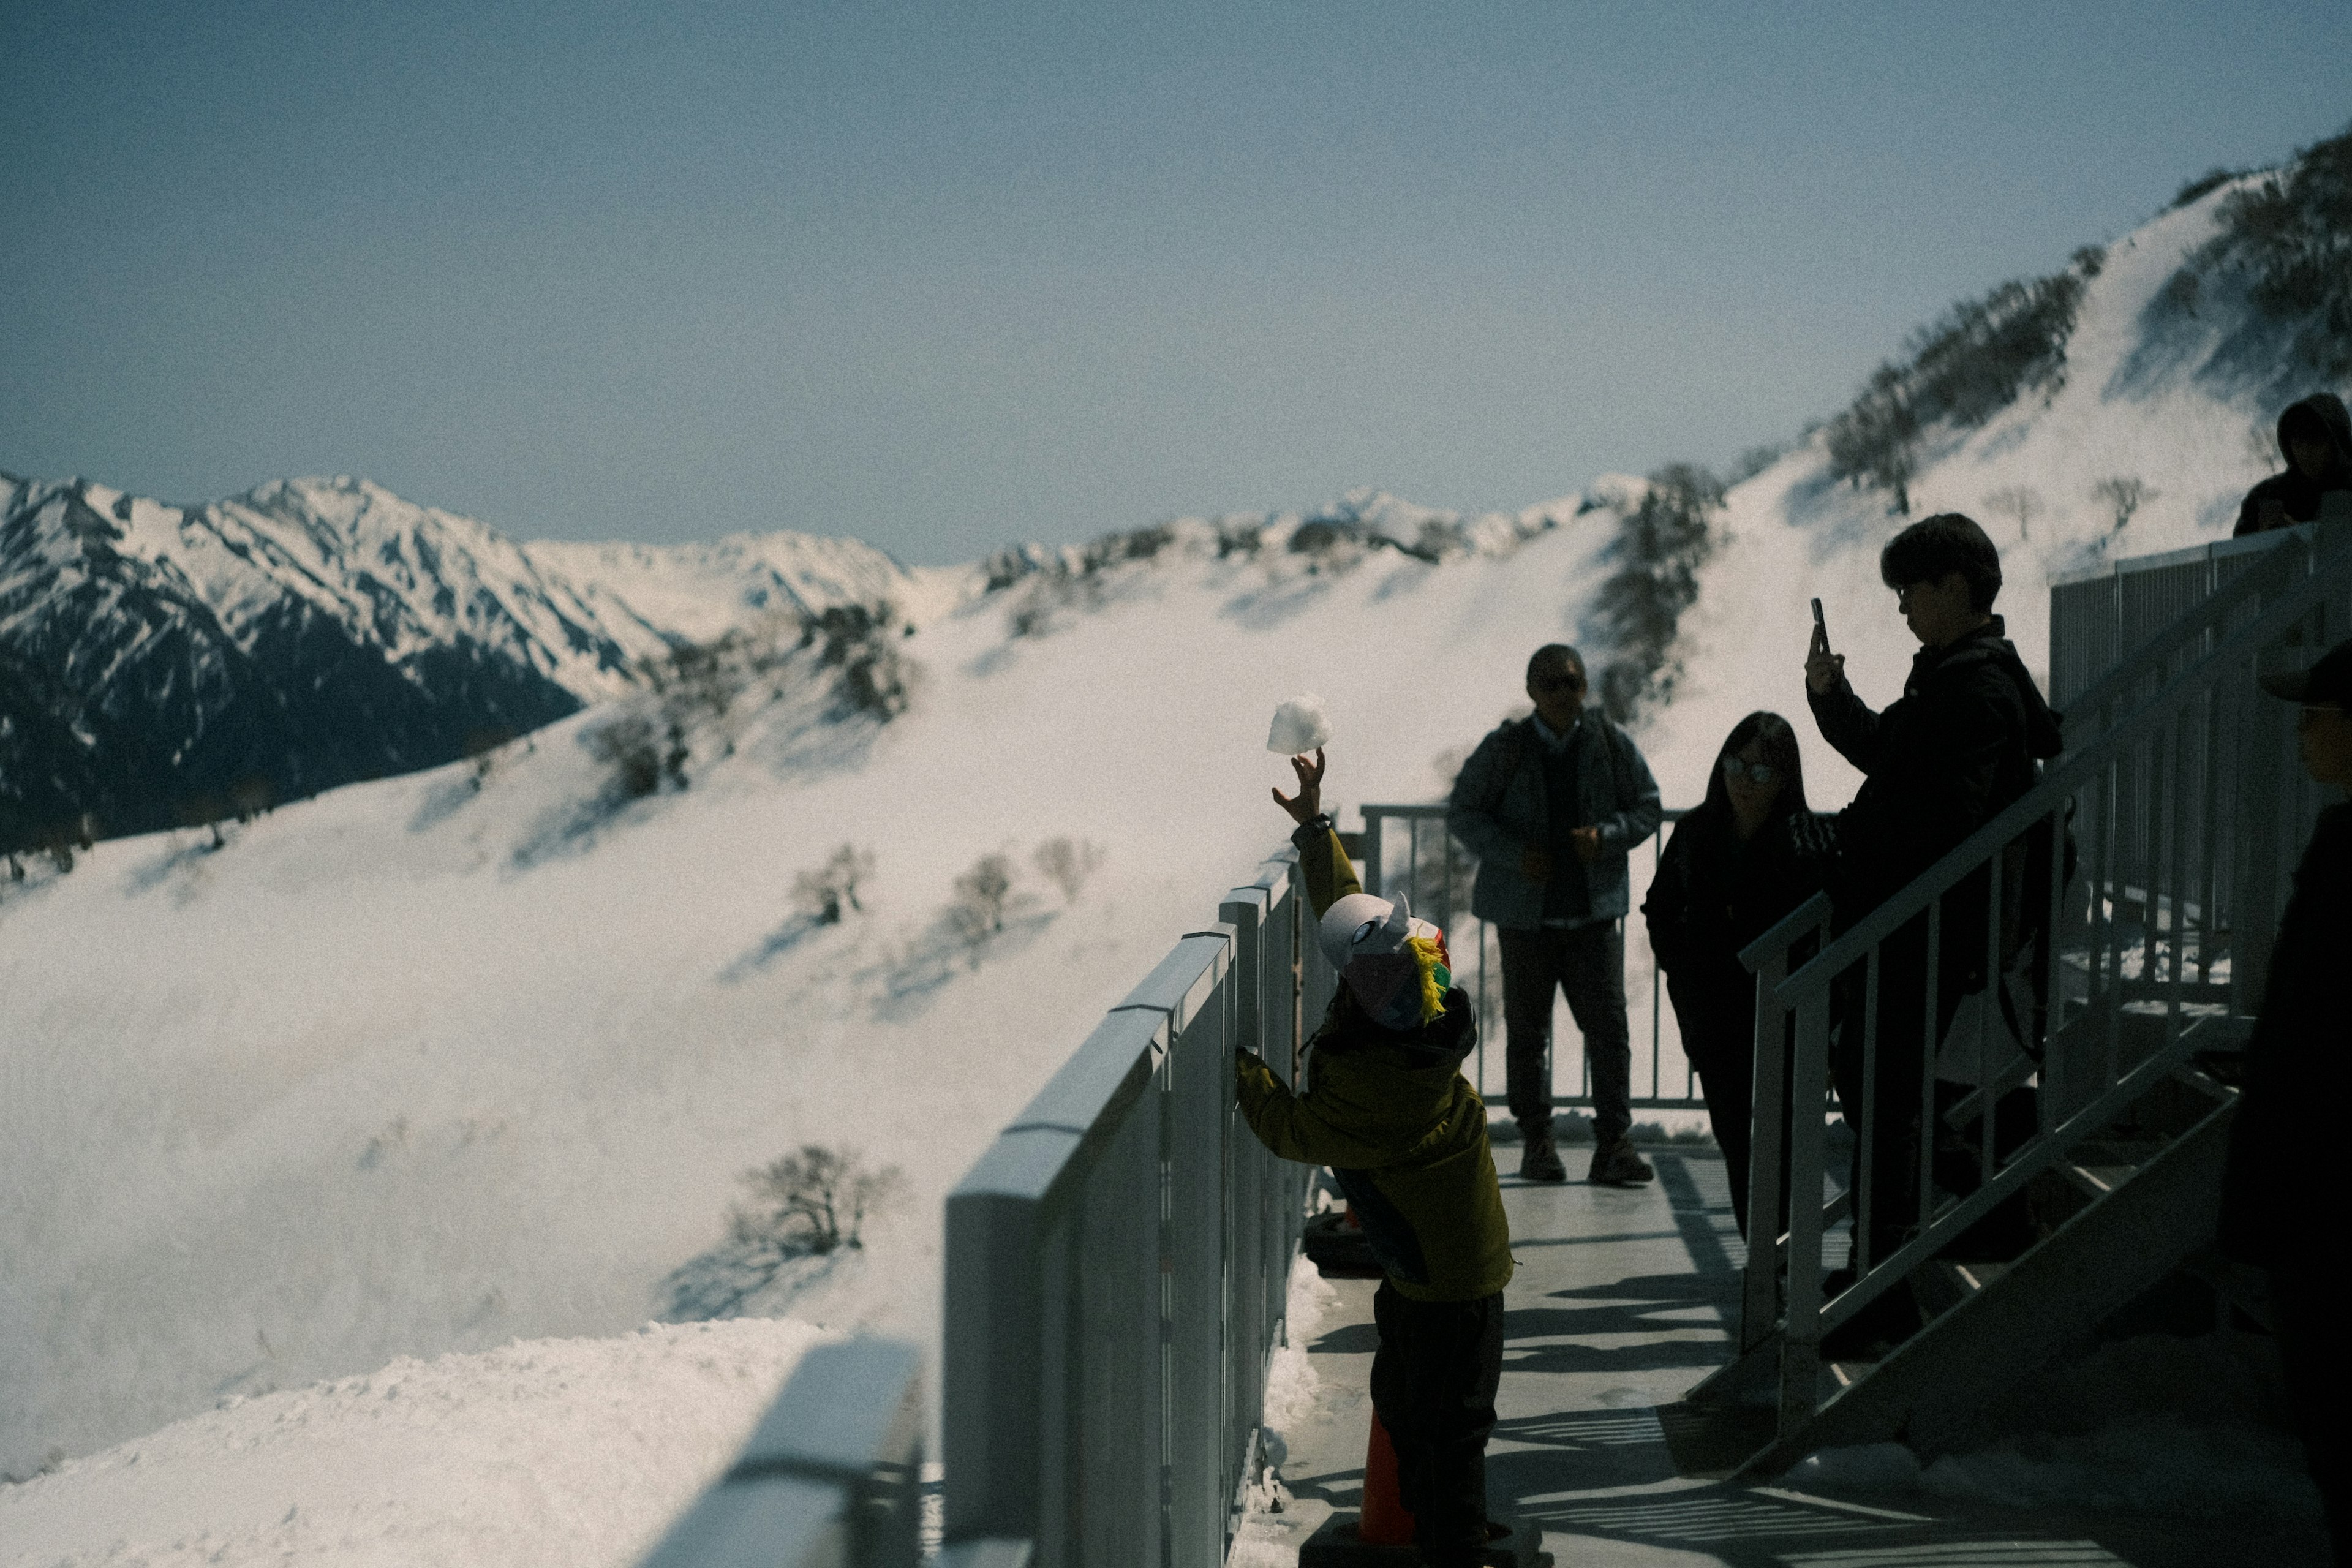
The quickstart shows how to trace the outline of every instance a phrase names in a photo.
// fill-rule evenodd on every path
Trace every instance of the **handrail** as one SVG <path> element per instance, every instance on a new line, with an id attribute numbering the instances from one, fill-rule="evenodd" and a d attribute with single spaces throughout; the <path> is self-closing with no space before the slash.
<path id="1" fill-rule="evenodd" d="M 1099 1024 L 948 1196 L 942 1418 L 947 1559 L 971 1566 L 996 1553 L 1033 1552 L 1040 1568 L 1130 1561 L 1214 1568 L 1231 1547 L 1238 1500 L 1252 1480 L 1269 1357 L 1282 1340 L 1289 1271 L 1303 1222 L 1309 1168 L 1275 1159 L 1239 1117 L 1233 1088 L 1234 1049 L 1251 1047 L 1288 1079 L 1306 1024 L 1318 1018 L 1334 983 L 1312 935 L 1293 850 L 1285 849 L 1218 905 L 1219 921 L 1187 934 Z"/>
<path id="2" fill-rule="evenodd" d="M 641 1568 L 916 1568 L 920 1560 L 920 1486 L 923 1416 L 920 1355 L 913 1345 L 887 1339 L 855 1339 L 814 1347 L 804 1354 L 731 1467 L 668 1530 Z"/>
<path id="3" fill-rule="evenodd" d="M 1751 973 L 1759 971 L 1772 953 L 1784 952 L 1800 937 L 1815 930 L 1831 911 L 1830 899 L 1825 892 L 1817 892 L 1740 951 L 1737 958 Z"/>
<path id="4" fill-rule="evenodd" d="M 2004 850 L 2035 823 L 2072 798 L 2115 752 L 2157 725 L 2178 702 L 2172 693 L 2198 684 L 2236 656 L 2242 644 L 2272 641 L 2341 586 L 2329 573 L 2315 572 L 2221 647 L 2217 647 L 2132 711 L 2081 748 L 2067 753 L 2037 784 L 1842 934 L 1780 986 L 1780 1000 L 1792 1005 L 1828 984 L 1831 978 L 1972 873 L 1990 863 L 1992 851 Z M 2352 554 L 2347 554 L 2336 575 L 2352 567 Z"/>
<path id="5" fill-rule="evenodd" d="M 2147 674 L 2147 664 L 2161 647 L 2179 645 L 2221 623 L 2242 600 L 2257 596 L 2282 572 L 2266 569 L 2268 563 L 2241 574 L 2214 590 L 2195 609 L 2142 640 L 2138 646 L 2120 655 L 2114 666 L 2090 687 L 2066 700 L 2068 713 L 2096 712 Z M 2323 542 L 2317 521 L 2252 536 L 2240 542 L 2250 545 L 2257 539 L 2268 542 L 2261 550 L 2275 551 L 2292 543 L 2317 554 Z M 2142 570 L 2168 564 L 2212 551 L 2209 546 L 2146 559 Z M 2251 548 L 2231 553 L 2255 553 L 2258 550 Z M 2095 574 L 2077 581 L 2099 581 Z"/>

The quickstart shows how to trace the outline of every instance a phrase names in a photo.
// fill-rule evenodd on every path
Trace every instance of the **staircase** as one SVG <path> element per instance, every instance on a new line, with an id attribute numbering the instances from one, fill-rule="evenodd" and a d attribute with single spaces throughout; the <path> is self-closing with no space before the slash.
<path id="1" fill-rule="evenodd" d="M 1820 1447 L 1897 1439 L 1929 1456 L 1956 1442 L 1982 1405 L 2147 1290 L 2184 1269 L 2212 1286 L 2218 1301 L 2261 1316 L 2261 1306 L 2210 1251 L 2238 1071 L 2291 871 L 2321 802 L 2294 757 L 2293 707 L 2260 693 L 2258 674 L 2306 663 L 2352 628 L 2352 521 L 2334 519 L 2137 564 L 2053 588 L 2053 651 L 2068 743 L 2039 785 L 1864 920 L 1833 937 L 1825 897 L 1800 908 L 1741 955 L 1758 975 L 1754 1152 L 1739 1353 L 1688 1397 L 1730 1428 L 1761 1406 L 1771 1421 L 1738 1473 L 1769 1476 Z M 1870 1257 L 1872 1189 L 1790 1204 L 1787 1232 L 1776 1234 L 1785 1150 L 1789 1194 L 1820 1194 L 1832 1153 L 1822 1107 L 1836 1018 L 1859 1030 L 1864 1083 L 1919 1081 L 1916 1194 L 1886 1257 Z M 1925 999 L 1938 994 L 1937 966 L 1958 952 L 1997 980 L 1967 997 L 1939 1043 L 1881 1047 L 1877 1000 L 1883 971 L 1920 921 L 1927 926 Z M 2078 875 L 2025 847 L 2038 826 L 2061 834 L 2070 826 L 2081 848 Z M 1857 1094 L 1864 1168 L 1881 1137 L 1874 1088 Z M 1972 877 L 1989 886 L 1969 928 L 1947 931 Z M 1830 1231 L 1851 1220 L 1853 1269 L 1832 1269 L 1848 1239 Z"/>

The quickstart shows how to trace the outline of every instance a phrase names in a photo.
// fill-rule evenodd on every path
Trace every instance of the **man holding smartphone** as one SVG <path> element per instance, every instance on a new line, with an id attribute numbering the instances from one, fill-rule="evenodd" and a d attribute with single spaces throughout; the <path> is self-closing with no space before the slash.
<path id="1" fill-rule="evenodd" d="M 1882 551 L 1881 575 L 1920 647 L 1901 696 L 1882 712 L 1868 709 L 1844 678 L 1843 656 L 1832 652 L 1819 607 L 1805 667 L 1809 702 L 1822 737 L 1866 777 L 1838 821 L 1838 849 L 1829 879 L 1836 930 L 1849 930 L 2034 785 L 2038 760 L 2056 755 L 2063 742 L 2057 715 L 2049 709 L 1991 609 L 2002 582 L 1998 552 L 1977 522 L 1948 512 L 1906 527 Z M 1944 901 L 1934 1039 L 1927 1037 L 1927 915 L 1916 915 L 1886 939 L 1880 952 L 1873 1160 L 1864 1171 L 1857 1147 L 1854 1192 L 1871 1192 L 1870 1258 L 1882 1258 L 1899 1247 L 1916 1220 L 1922 1079 L 1963 994 L 1984 986 L 1988 879 L 1980 874 L 1961 882 Z M 1863 986 L 1852 984 L 1832 1065 L 1849 1124 L 1859 1130 L 1863 1114 Z M 1857 1337 L 1899 1339 L 1907 1329 L 1892 1292 L 1870 1321 L 1854 1320 Z"/>

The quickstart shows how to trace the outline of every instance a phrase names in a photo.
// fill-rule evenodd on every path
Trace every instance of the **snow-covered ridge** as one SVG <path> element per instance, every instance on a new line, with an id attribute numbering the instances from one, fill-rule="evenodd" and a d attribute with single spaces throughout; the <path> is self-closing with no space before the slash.
<path id="1" fill-rule="evenodd" d="M 81 480 L 0 480 L 0 668 L 11 676 L 0 696 L 0 847 L 17 850 L 89 817 L 100 835 L 136 832 L 222 813 L 229 802 L 299 797 L 355 780 L 441 763 L 492 736 L 522 732 L 635 688 L 642 663 L 684 645 L 801 621 L 837 605 L 889 604 L 898 616 L 944 614 L 966 594 L 971 573 L 915 573 L 862 542 L 779 532 L 676 548 L 516 543 L 478 521 L 412 503 L 367 480 L 341 478 L 277 480 L 231 500 L 180 508 Z"/>
<path id="2" fill-rule="evenodd" d="M 0 605 L 0 640 L 23 641 L 45 606 L 26 591 L 41 567 L 61 576 L 111 558 L 143 568 L 156 590 L 179 593 L 209 609 L 231 636 L 249 649 L 266 623 L 284 616 L 290 599 L 402 665 L 426 648 L 468 647 L 501 652 L 591 701 L 625 689 L 633 663 L 681 641 L 709 639 L 762 617 L 814 613 L 835 604 L 887 600 L 906 609 L 940 605 L 940 574 L 923 578 L 862 542 L 782 532 L 664 549 L 628 544 L 517 543 L 477 520 L 409 502 L 373 481 L 342 477 L 272 480 L 238 498 L 197 506 L 175 507 L 85 480 L 15 481 L 0 499 L 10 525 Z"/>

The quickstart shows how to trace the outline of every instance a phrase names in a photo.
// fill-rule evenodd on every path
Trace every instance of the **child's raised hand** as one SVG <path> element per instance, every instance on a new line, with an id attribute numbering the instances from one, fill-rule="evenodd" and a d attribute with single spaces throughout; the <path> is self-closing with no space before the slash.
<path id="1" fill-rule="evenodd" d="M 1276 787 L 1271 791 L 1274 801 L 1298 824 L 1303 825 L 1313 819 L 1321 811 L 1319 795 L 1320 785 L 1327 765 L 1323 750 L 1318 746 L 1311 761 L 1304 755 L 1292 756 L 1290 762 L 1298 781 L 1298 793 L 1294 796 L 1285 796 Z"/>

